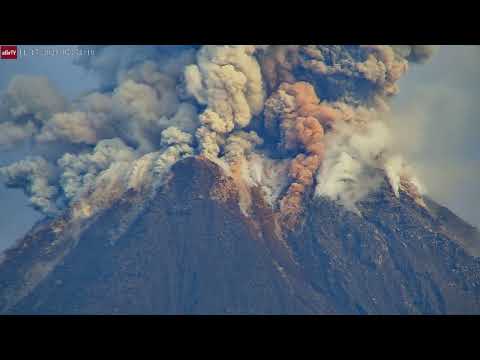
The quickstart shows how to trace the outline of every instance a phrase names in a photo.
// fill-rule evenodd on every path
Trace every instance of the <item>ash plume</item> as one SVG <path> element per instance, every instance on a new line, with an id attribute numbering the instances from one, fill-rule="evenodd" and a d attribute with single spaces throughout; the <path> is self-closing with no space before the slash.
<path id="1" fill-rule="evenodd" d="M 263 107 L 264 93 L 260 68 L 254 54 L 257 49 L 253 46 L 203 46 L 197 54 L 197 63 L 186 67 L 185 72 L 186 88 L 188 93 L 195 97 L 199 104 L 206 105 L 206 109 L 199 117 L 201 123 L 214 131 L 221 133 L 231 132 L 235 128 L 243 128 L 248 125 L 253 115 L 259 114 Z"/>
<path id="2" fill-rule="evenodd" d="M 92 153 L 84 153 L 76 155 L 67 153 L 58 160 L 58 164 L 62 174 L 60 180 L 65 196 L 69 199 L 76 199 L 86 191 L 96 186 L 96 181 L 100 173 L 112 167 L 114 163 L 131 162 L 135 159 L 134 151 L 123 143 L 120 139 L 101 140 L 98 144 L 97 144 Z"/>
<path id="3" fill-rule="evenodd" d="M 203 46 L 95 46 L 95 56 L 83 57 L 77 64 L 101 77 L 101 88 L 69 104 L 45 78 L 22 76 L 14 78 L 3 95 L 0 107 L 0 147 L 15 147 L 27 142 L 35 156 L 0 169 L 7 186 L 23 188 L 34 207 L 50 217 L 73 207 L 79 217 L 86 218 L 110 204 L 127 190 L 154 191 L 159 186 L 174 163 L 188 156 L 202 155 L 220 165 L 239 185 L 241 208 L 247 216 L 251 187 L 258 186 L 287 229 L 294 229 L 301 221 L 305 200 L 327 197 L 358 213 L 357 204 L 386 178 L 397 197 L 405 193 L 421 203 L 422 186 L 412 170 L 392 147 L 394 131 L 387 101 L 399 91 L 398 81 L 408 70 L 409 62 L 424 63 L 434 52 L 434 47 L 419 45 L 207 45 Z"/>
<path id="4" fill-rule="evenodd" d="M 301 212 L 304 193 L 313 184 L 314 176 L 320 166 L 324 156 L 325 147 L 323 141 L 325 132 L 324 127 L 330 126 L 339 115 L 336 110 L 325 104 L 321 104 L 312 85 L 306 82 L 297 82 L 293 84 L 282 83 L 277 91 L 266 101 L 265 110 L 265 127 L 272 135 L 282 139 L 278 145 L 281 151 L 295 155 L 290 164 L 289 175 L 292 182 L 285 196 L 281 201 L 281 212 L 289 226 L 293 227 Z"/>
<path id="5" fill-rule="evenodd" d="M 51 117 L 54 114 L 66 110 L 68 107 L 67 101 L 49 81 L 46 77 L 19 75 L 12 79 L 2 97 L 0 103 L 0 146 L 12 146 L 18 143 L 29 139 L 34 136 Z"/>
<path id="6" fill-rule="evenodd" d="M 55 172 L 51 165 L 43 158 L 39 156 L 37 157 L 30 157 L 0 169 L 0 174 L 3 178 L 7 187 L 16 188 L 22 188 L 29 197 L 32 207 L 48 215 L 55 215 L 58 211 L 54 201 L 57 194 L 57 188 L 54 184 Z"/>
<path id="7" fill-rule="evenodd" d="M 270 92 L 274 91 L 284 82 L 293 83 L 297 81 L 306 81 L 314 85 L 317 90 L 317 95 L 329 101 L 340 101 L 356 105 L 385 105 L 385 99 L 395 94 L 398 90 L 396 82 L 408 69 L 408 61 L 425 62 L 434 54 L 434 46 L 409 45 L 308 45 L 304 46 L 290 45 L 276 45 L 267 48 L 261 57 L 262 68 Z"/>

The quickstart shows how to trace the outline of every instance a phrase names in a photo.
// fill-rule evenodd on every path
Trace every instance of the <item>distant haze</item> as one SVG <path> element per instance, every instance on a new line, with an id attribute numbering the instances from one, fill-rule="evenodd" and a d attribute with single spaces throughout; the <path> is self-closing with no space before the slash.
<path id="1" fill-rule="evenodd" d="M 480 46 L 458 46 L 442 46 L 427 66 L 411 66 L 410 70 L 400 82 L 400 91 L 393 103 L 394 112 L 398 118 L 398 127 L 403 129 L 404 150 L 408 152 L 409 157 L 416 166 L 420 178 L 425 184 L 429 195 L 475 226 L 480 227 L 480 189 L 479 185 L 480 173 L 480 147 L 479 143 L 480 129 Z"/>

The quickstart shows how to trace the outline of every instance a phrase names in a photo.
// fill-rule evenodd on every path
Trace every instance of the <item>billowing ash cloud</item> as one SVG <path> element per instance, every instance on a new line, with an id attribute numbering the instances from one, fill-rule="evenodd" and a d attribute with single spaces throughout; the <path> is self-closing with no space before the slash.
<path id="1" fill-rule="evenodd" d="M 393 130 L 389 124 L 394 120 L 388 114 L 388 99 L 399 91 L 397 82 L 408 69 L 409 62 L 424 62 L 434 53 L 434 47 L 419 45 L 358 45 L 344 46 L 322 45 L 207 45 L 203 46 L 95 46 L 95 56 L 83 57 L 78 64 L 101 77 L 101 88 L 69 104 L 45 78 L 21 76 L 13 79 L 3 96 L 0 108 L 0 146 L 16 146 L 28 142 L 35 156 L 0 169 L 7 185 L 23 189 L 30 198 L 33 206 L 48 215 L 54 215 L 66 208 L 73 208 L 77 217 L 85 218 L 106 207 L 128 190 L 152 192 L 159 186 L 174 163 L 188 156 L 203 155 L 220 165 L 238 184 L 242 209 L 247 216 L 250 200 L 249 189 L 254 186 L 260 188 L 287 228 L 295 228 L 301 220 L 305 201 L 317 197 L 326 197 L 339 202 L 351 211 L 358 212 L 356 204 L 387 178 L 396 196 L 406 193 L 421 203 L 421 187 L 412 170 L 392 147 Z"/>
<path id="2" fill-rule="evenodd" d="M 185 69 L 184 75 L 186 92 L 196 99 L 197 103 L 205 107 L 198 119 L 201 125 L 197 132 L 196 136 L 199 143 L 201 153 L 211 158 L 217 157 L 221 147 L 225 142 L 225 137 L 235 129 L 241 129 L 247 127 L 255 115 L 259 115 L 263 108 L 264 92 L 260 67 L 254 55 L 257 50 L 255 46 L 238 45 L 230 46 L 204 46 L 198 51 L 196 64 L 189 65 Z"/>
<path id="3" fill-rule="evenodd" d="M 42 157 L 30 157 L 0 169 L 0 175 L 4 178 L 6 186 L 13 188 L 23 188 L 25 192 L 30 198 L 30 202 L 34 208 L 47 214 L 57 214 L 57 208 L 54 201 L 57 194 L 57 187 L 52 186 L 55 177 L 54 170 L 50 164 Z"/>
<path id="4" fill-rule="evenodd" d="M 69 199 L 74 199 L 79 197 L 86 191 L 97 186 L 95 183 L 100 173 L 110 168 L 114 164 L 124 162 L 131 163 L 135 158 L 134 150 L 125 145 L 121 140 L 117 139 L 101 140 L 95 147 L 92 153 L 84 153 L 76 155 L 67 153 L 57 161 L 62 173 L 60 180 L 65 196 Z"/>
<path id="5" fill-rule="evenodd" d="M 270 134 L 281 139 L 278 145 L 279 149 L 285 153 L 297 154 L 291 162 L 289 172 L 292 182 L 285 196 L 281 201 L 281 211 L 284 216 L 284 220 L 293 227 L 302 209 L 303 197 L 307 188 L 313 184 L 315 174 L 318 170 L 324 157 L 325 147 L 323 141 L 326 128 L 332 124 L 341 114 L 329 105 L 320 103 L 313 86 L 306 82 L 296 82 L 292 84 L 284 82 L 280 85 L 278 89 L 267 101 L 265 107 L 265 127 Z"/>
<path id="6" fill-rule="evenodd" d="M 262 68 L 270 92 L 274 91 L 283 82 L 307 81 L 315 86 L 318 96 L 329 101 L 341 101 L 349 104 L 385 106 L 385 99 L 395 94 L 398 90 L 396 82 L 408 69 L 408 61 L 425 62 L 433 53 L 435 47 L 416 45 L 397 45 L 393 46 L 385 45 L 317 45 L 295 46 L 276 45 L 267 48 L 261 57 Z"/>
<path id="7" fill-rule="evenodd" d="M 185 70 L 186 87 L 188 92 L 202 105 L 206 105 L 206 109 L 200 116 L 201 123 L 212 130 L 222 134 L 230 132 L 235 128 L 244 128 L 249 124 L 253 115 L 259 114 L 263 107 L 264 93 L 260 68 L 256 59 L 253 55 L 256 49 L 254 46 L 241 46 L 204 46 L 197 54 L 197 64 L 187 66 Z"/>
<path id="8" fill-rule="evenodd" d="M 110 93 L 91 93 L 78 103 L 74 112 L 58 112 L 43 127 L 37 138 L 41 142 L 61 141 L 94 145 L 100 140 L 118 137 L 130 145 L 138 147 L 143 151 L 153 151 L 159 144 L 159 139 L 161 131 L 172 124 L 184 130 L 193 132 L 196 127 L 196 109 L 193 104 L 180 101 L 176 89 L 183 68 L 176 66 L 161 66 L 149 61 L 134 65 L 130 70 L 122 69 L 118 76 L 120 82 Z M 181 58 L 188 62 L 188 57 Z"/>
<path id="9" fill-rule="evenodd" d="M 12 79 L 1 99 L 0 106 L 0 146 L 10 146 L 28 139 L 35 135 L 38 131 L 50 118 L 54 114 L 66 110 L 68 105 L 64 97 L 62 97 L 49 81 L 46 77 L 18 75 Z"/>
<path id="10" fill-rule="evenodd" d="M 64 110 L 67 106 L 66 101 L 50 83 L 47 78 L 43 77 L 18 75 L 12 79 L 3 98 L 5 105 L 13 119 L 18 119 L 29 117 L 34 121 L 39 122 L 46 122 L 50 116 L 55 113 Z"/>
<path id="11" fill-rule="evenodd" d="M 420 63 L 424 63 L 424 62 L 428 61 L 435 52 L 438 46 L 426 45 L 394 45 L 393 48 L 399 55 L 405 58 L 409 61 Z"/>
<path id="12" fill-rule="evenodd" d="M 185 63 L 192 62 L 191 60 L 195 53 L 195 46 L 137 46 L 115 45 L 91 45 L 89 46 L 80 46 L 81 49 L 89 49 L 94 50 L 95 56 L 88 56 L 77 58 L 77 64 L 89 71 L 95 73 L 100 76 L 103 87 L 112 89 L 117 85 L 122 74 L 130 70 L 136 66 L 151 61 L 162 67 L 167 72 L 182 71 Z"/>

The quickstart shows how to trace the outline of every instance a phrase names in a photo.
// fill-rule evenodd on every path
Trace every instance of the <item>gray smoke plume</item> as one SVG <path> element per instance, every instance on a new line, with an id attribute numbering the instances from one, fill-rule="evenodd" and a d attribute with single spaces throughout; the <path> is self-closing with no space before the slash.
<path id="1" fill-rule="evenodd" d="M 38 131 L 50 118 L 55 113 L 66 110 L 68 105 L 64 97 L 62 97 L 49 81 L 46 77 L 17 75 L 13 78 L 7 88 L 0 101 L 0 146 L 11 146 L 30 138 L 35 135 Z"/>
<path id="2" fill-rule="evenodd" d="M 73 205 L 79 217 L 88 217 L 111 203 L 127 190 L 153 191 L 162 183 L 172 164 L 186 157 L 201 154 L 221 165 L 236 180 L 243 195 L 242 209 L 248 214 L 248 187 L 259 186 L 271 206 L 279 212 L 287 227 L 295 227 L 302 213 L 304 199 L 309 196 L 327 197 L 340 202 L 348 209 L 356 211 L 356 203 L 379 185 L 385 175 L 397 196 L 404 192 L 419 200 L 422 187 L 413 172 L 391 146 L 395 129 L 388 124 L 395 121 L 388 113 L 388 100 L 399 91 L 397 82 L 408 69 L 409 62 L 425 62 L 434 52 L 434 47 L 415 45 L 353 45 L 349 46 L 315 45 L 302 46 L 290 45 L 207 45 L 203 46 L 95 46 L 95 56 L 82 57 L 78 64 L 101 77 L 101 88 L 69 104 L 45 78 L 20 76 L 14 79 L 3 96 L 0 108 L 0 146 L 15 146 L 28 140 L 36 157 L 12 164 L 0 170 L 8 186 L 22 188 L 31 199 L 32 206 L 50 216 Z"/>
<path id="3" fill-rule="evenodd" d="M 103 140 L 98 143 L 91 154 L 89 153 L 76 155 L 67 153 L 58 160 L 58 164 L 62 173 L 60 183 L 67 199 L 76 199 L 86 191 L 96 186 L 94 185 L 99 173 L 111 167 L 113 163 L 122 162 L 131 163 L 135 158 L 134 150 L 125 145 L 120 139 L 113 139 L 109 140 Z"/>
<path id="4" fill-rule="evenodd" d="M 23 189 L 30 198 L 31 205 L 36 209 L 50 215 L 56 215 L 58 210 L 55 204 L 55 199 L 57 195 L 57 187 L 52 185 L 55 178 L 55 173 L 53 168 L 46 160 L 41 157 L 31 157 L 21 160 L 9 166 L 0 168 L 0 174 L 3 178 L 7 187 Z"/>
<path id="5" fill-rule="evenodd" d="M 4 103 L 12 118 L 17 120 L 26 117 L 30 117 L 37 122 L 41 123 L 47 121 L 52 114 L 66 109 L 67 105 L 66 101 L 50 83 L 48 79 L 44 77 L 18 75 L 12 79 L 3 98 Z"/>
<path id="6" fill-rule="evenodd" d="M 397 93 L 398 89 L 396 83 L 408 69 L 408 61 L 424 62 L 434 53 L 434 47 L 430 46 L 406 45 L 397 46 L 381 45 L 320 45 L 295 46 L 276 45 L 268 48 L 262 55 L 261 60 L 264 76 L 271 93 L 283 82 L 292 83 L 298 81 L 306 81 L 315 86 L 317 94 L 320 98 L 329 101 L 340 101 L 356 105 L 385 105 L 385 99 Z"/>

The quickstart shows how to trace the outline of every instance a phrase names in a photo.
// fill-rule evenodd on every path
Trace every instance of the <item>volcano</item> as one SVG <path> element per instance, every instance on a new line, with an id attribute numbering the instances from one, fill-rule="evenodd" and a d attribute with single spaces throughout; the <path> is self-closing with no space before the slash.
<path id="1" fill-rule="evenodd" d="M 398 198 L 386 181 L 358 204 L 359 213 L 355 213 L 326 198 L 306 200 L 300 224 L 293 229 L 287 228 L 256 187 L 249 188 L 250 205 L 246 212 L 240 205 L 244 189 L 218 165 L 202 156 L 192 156 L 173 164 L 168 180 L 151 196 L 139 191 L 128 191 L 112 205 L 81 222 L 73 221 L 72 209 L 55 219 L 41 221 L 13 247 L 4 253 L 0 266 L 0 312 L 4 314 L 471 314 L 480 312 L 480 232 L 434 201 L 426 197 L 423 206 L 402 190 Z"/>

